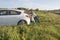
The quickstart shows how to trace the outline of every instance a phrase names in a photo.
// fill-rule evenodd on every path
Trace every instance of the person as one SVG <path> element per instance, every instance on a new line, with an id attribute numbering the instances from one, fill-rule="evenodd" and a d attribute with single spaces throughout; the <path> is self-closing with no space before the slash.
<path id="1" fill-rule="evenodd" d="M 39 22 L 38 16 L 34 13 L 33 12 L 33 17 L 35 21 L 35 22 Z"/>
<path id="2" fill-rule="evenodd" d="M 30 17 L 31 21 L 35 23 L 35 22 L 39 22 L 38 16 L 31 10 L 29 10 L 29 13 L 28 13 Z"/>

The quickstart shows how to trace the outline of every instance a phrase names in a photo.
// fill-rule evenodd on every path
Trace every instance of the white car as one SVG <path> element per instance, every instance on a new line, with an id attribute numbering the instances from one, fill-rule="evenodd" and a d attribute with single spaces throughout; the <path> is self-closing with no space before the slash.
<path id="1" fill-rule="evenodd" d="M 17 10 L 8 9 L 4 10 L 0 10 L 0 25 L 18 25 L 26 23 L 28 26 L 30 23 L 30 19 L 28 15 L 29 14 L 24 13 L 24 11 L 22 10 Z"/>

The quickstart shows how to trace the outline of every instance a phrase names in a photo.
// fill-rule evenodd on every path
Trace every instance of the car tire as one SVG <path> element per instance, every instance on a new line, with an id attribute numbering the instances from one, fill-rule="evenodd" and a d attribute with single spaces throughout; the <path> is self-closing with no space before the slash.
<path id="1" fill-rule="evenodd" d="M 17 25 L 24 25 L 25 24 L 26 26 L 27 22 L 24 20 L 20 20 Z"/>

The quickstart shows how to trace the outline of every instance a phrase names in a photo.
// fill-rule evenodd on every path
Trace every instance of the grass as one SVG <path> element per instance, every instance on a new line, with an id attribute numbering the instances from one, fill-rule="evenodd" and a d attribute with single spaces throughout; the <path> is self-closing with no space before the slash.
<path id="1" fill-rule="evenodd" d="M 38 11 L 39 12 L 35 11 L 34 10 L 35 14 L 36 12 L 39 17 L 39 19 L 40 23 L 34 23 L 36 24 L 31 23 L 28 27 L 28 25 L 22 25 L 20 26 L 21 25 L 17 26 L 19 25 L 13 26 L 0 26 L 0 40 L 60 40 L 60 17 L 57 16 L 53 14 L 49 13 L 42 12 Z"/>

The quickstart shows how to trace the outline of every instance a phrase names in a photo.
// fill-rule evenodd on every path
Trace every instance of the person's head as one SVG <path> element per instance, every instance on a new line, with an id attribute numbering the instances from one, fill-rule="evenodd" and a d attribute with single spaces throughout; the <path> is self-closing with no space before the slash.
<path id="1" fill-rule="evenodd" d="M 29 14 L 33 14 L 32 10 L 29 10 Z"/>

